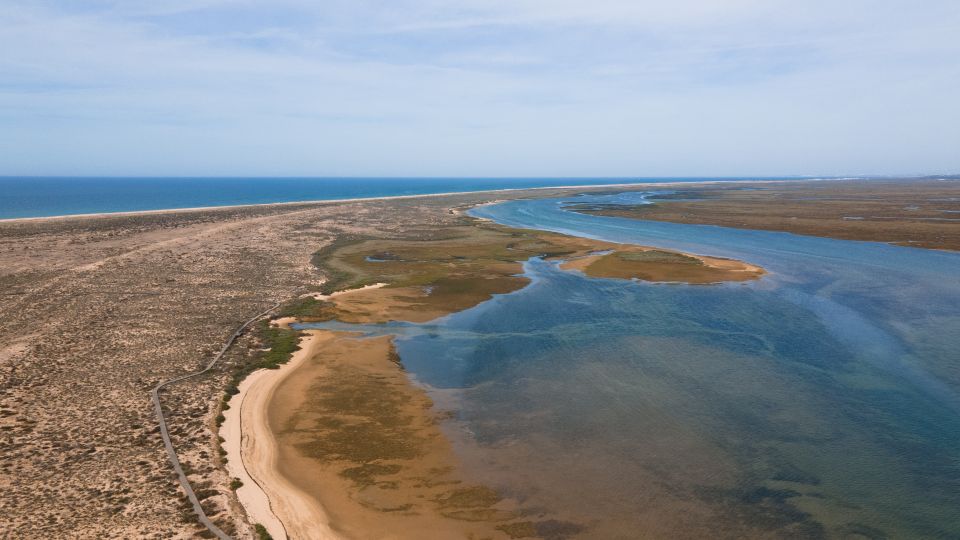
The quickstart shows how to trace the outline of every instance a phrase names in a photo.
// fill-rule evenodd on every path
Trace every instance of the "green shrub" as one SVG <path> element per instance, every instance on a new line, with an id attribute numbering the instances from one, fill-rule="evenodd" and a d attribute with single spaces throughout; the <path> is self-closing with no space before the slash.
<path id="1" fill-rule="evenodd" d="M 259 540 L 273 540 L 272 536 L 268 533 L 265 527 L 261 524 L 257 523 L 258 524 L 254 524 L 254 530 L 258 536 Z"/>

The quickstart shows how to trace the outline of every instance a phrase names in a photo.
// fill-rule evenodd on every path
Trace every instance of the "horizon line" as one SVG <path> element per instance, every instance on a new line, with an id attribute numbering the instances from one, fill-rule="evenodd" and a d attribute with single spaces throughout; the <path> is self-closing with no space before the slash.
<path id="1" fill-rule="evenodd" d="M 48 178 L 69 179 L 351 179 L 364 180 L 368 179 L 429 180 L 456 179 L 479 180 L 488 179 L 511 180 L 554 179 L 633 179 L 641 180 L 656 179 L 768 179 L 794 178 L 798 179 L 835 178 L 865 179 L 876 178 L 916 178 L 960 176 L 959 172 L 886 173 L 838 174 L 815 174 L 717 175 L 675 175 L 653 176 L 629 175 L 578 175 L 564 176 L 560 175 L 486 176 L 429 175 L 423 176 L 333 175 L 206 175 L 47 175 L 20 175 L 0 174 L 0 179 L 44 179 Z"/>

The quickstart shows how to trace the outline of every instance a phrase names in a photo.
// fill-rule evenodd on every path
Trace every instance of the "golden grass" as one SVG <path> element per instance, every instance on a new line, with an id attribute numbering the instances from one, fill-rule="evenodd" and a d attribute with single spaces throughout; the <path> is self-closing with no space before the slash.
<path id="1" fill-rule="evenodd" d="M 709 284 L 728 281 L 743 281 L 756 279 L 763 275 L 764 271 L 758 267 L 738 261 L 710 257 L 694 256 L 675 252 L 638 248 L 626 248 L 602 255 L 588 257 L 563 267 L 570 269 L 578 269 L 592 277 L 628 279 L 636 279 L 655 282 L 680 282 L 692 284 Z"/>

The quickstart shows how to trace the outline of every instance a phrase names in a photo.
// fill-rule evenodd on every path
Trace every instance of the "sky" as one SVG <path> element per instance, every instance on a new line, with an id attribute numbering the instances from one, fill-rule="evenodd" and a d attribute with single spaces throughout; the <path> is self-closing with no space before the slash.
<path id="1" fill-rule="evenodd" d="M 953 0 L 462 0 L 151 0 L 0 0 L 0 175 L 281 176 L 705 176 L 924 174 L 960 173 L 960 2 Z"/>

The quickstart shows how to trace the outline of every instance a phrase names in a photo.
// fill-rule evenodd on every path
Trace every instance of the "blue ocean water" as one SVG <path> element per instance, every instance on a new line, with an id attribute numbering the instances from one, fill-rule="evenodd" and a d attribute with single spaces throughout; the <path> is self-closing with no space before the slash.
<path id="1" fill-rule="evenodd" d="M 537 228 L 602 239 L 738 258 L 764 266 L 771 273 L 757 282 L 710 286 L 659 284 L 590 278 L 535 258 L 524 265 L 532 283 L 525 288 L 426 324 L 349 325 L 340 323 L 309 325 L 396 335 L 397 350 L 406 369 L 454 419 L 445 425 L 467 469 L 528 509 L 536 522 L 566 538 L 960 538 L 960 254 L 772 232 L 642 221 L 577 214 L 565 209 L 570 202 L 640 202 L 642 193 L 613 196 L 515 201 L 473 209 L 472 214 L 516 227 Z"/>
<path id="2" fill-rule="evenodd" d="M 79 214 L 222 206 L 423 194 L 500 189 L 644 182 L 686 182 L 712 180 L 708 178 L 391 178 L 141 178 L 45 177 L 0 177 L 0 219 L 53 216 Z"/>

